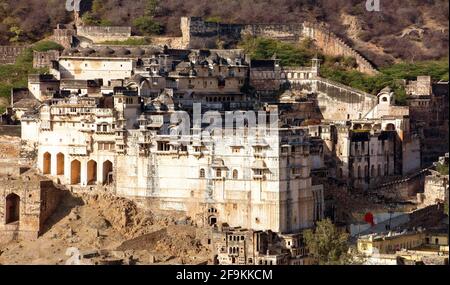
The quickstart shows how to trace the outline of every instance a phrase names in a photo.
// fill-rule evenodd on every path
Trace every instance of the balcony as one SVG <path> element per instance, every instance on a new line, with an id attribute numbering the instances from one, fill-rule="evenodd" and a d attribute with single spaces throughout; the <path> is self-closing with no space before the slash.
<path id="1" fill-rule="evenodd" d="M 151 136 L 150 136 L 144 135 L 146 136 L 140 136 L 138 140 L 138 143 L 141 144 L 150 144 L 152 143 L 152 139 Z"/>
<path id="2" fill-rule="evenodd" d="M 94 115 L 98 117 L 112 117 L 113 115 L 113 111 L 112 109 L 100 108 L 96 108 L 98 109 L 94 109 Z"/>
<path id="3" fill-rule="evenodd" d="M 266 158 L 267 154 L 266 156 L 266 153 L 262 152 L 254 152 L 254 154 L 253 154 L 255 158 L 259 158 L 261 159 Z"/>
<path id="4" fill-rule="evenodd" d="M 266 175 L 264 174 L 254 174 L 253 177 L 254 180 L 259 180 L 263 181 L 266 180 Z"/>

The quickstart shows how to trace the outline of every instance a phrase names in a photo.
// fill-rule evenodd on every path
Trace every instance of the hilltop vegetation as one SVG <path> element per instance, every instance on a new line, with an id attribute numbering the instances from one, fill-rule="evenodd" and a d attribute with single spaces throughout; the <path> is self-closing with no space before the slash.
<path id="1" fill-rule="evenodd" d="M 381 1 L 381 12 L 369 12 L 365 10 L 365 0 L 276 0 L 163 0 L 83 0 L 81 5 L 85 22 L 90 25 L 130 25 L 137 35 L 150 35 L 164 33 L 171 35 L 180 35 L 179 20 L 180 16 L 200 16 L 215 22 L 248 23 L 297 23 L 301 21 L 318 21 L 327 23 L 332 30 L 347 41 L 378 66 L 391 65 L 396 59 L 409 60 L 424 60 L 437 59 L 448 56 L 448 36 L 449 2 L 445 0 L 424 1 L 420 0 L 403 0 Z M 65 10 L 65 0 L 0 0 L 0 45 L 35 42 L 50 34 L 57 23 L 69 23 L 73 16 Z"/>
<path id="2" fill-rule="evenodd" d="M 35 73 L 44 73 L 48 70 L 37 70 L 33 68 L 33 51 L 63 50 L 63 47 L 56 43 L 49 41 L 42 41 L 38 42 L 25 50 L 17 59 L 16 63 L 13 65 L 0 65 L 0 98 L 6 98 L 9 100 L 11 88 L 19 88 L 27 86 L 27 82 L 28 74 Z M 0 106 L 0 113 L 3 113 L 5 106 Z"/>
<path id="3" fill-rule="evenodd" d="M 406 103 L 406 94 L 403 86 L 400 81 L 403 79 L 412 80 L 421 75 L 430 75 L 434 81 L 444 80 L 448 82 L 449 76 L 449 69 L 448 58 L 444 58 L 439 60 L 435 60 L 412 62 L 403 62 L 379 69 L 381 73 L 375 76 L 370 76 L 357 71 L 354 69 L 356 62 L 354 58 L 336 57 L 325 56 L 316 49 L 311 41 L 306 40 L 297 45 L 281 42 L 275 40 L 262 38 L 246 38 L 240 43 L 240 47 L 244 49 L 253 59 L 270 59 L 275 55 L 283 66 L 307 66 L 311 64 L 311 59 L 317 56 L 322 62 L 320 72 L 321 76 L 375 95 L 385 87 L 390 86 L 396 94 L 397 104 L 402 105 Z"/>

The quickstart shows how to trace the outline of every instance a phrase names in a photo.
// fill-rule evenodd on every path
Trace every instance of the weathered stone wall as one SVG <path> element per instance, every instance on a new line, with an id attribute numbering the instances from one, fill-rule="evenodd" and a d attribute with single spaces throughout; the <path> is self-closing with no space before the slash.
<path id="1" fill-rule="evenodd" d="M 65 48 L 71 48 L 74 42 L 74 36 L 76 35 L 76 31 L 73 29 L 62 26 L 54 30 L 51 40 L 59 44 Z"/>
<path id="2" fill-rule="evenodd" d="M 151 44 L 157 46 L 163 47 L 166 45 L 171 48 L 176 49 L 180 49 L 184 48 L 184 45 L 182 41 L 182 37 L 174 37 L 158 36 L 154 36 L 156 37 L 151 37 Z"/>
<path id="3" fill-rule="evenodd" d="M 41 234 L 42 230 L 47 219 L 51 216 L 58 206 L 63 192 L 55 187 L 53 181 L 40 181 L 41 195 L 41 202 L 40 225 L 40 229 L 39 234 Z"/>
<path id="4" fill-rule="evenodd" d="M 352 48 L 340 38 L 333 33 L 327 29 L 317 24 L 304 23 L 303 34 L 304 37 L 309 37 L 314 39 L 315 43 L 326 55 L 331 56 L 338 56 L 351 57 L 355 58 L 358 66 L 357 69 L 361 72 L 369 74 L 376 74 L 378 71 L 373 67 L 371 63 L 360 54 Z"/>
<path id="5" fill-rule="evenodd" d="M 7 241 L 17 239 L 36 239 L 42 232 L 44 223 L 57 207 L 62 192 L 54 187 L 53 182 L 41 179 L 33 173 L 29 172 L 13 176 L 0 176 L 0 241 Z M 13 195 L 19 196 L 19 217 L 18 221 L 7 224 L 6 218 L 7 204 L 7 199 Z"/>
<path id="6" fill-rule="evenodd" d="M 449 182 L 449 176 L 445 175 L 433 174 L 425 178 L 425 184 L 424 193 L 418 194 L 418 201 L 421 207 L 427 207 L 431 205 L 434 205 L 440 202 L 448 201 L 449 187 L 448 188 Z"/>
<path id="7" fill-rule="evenodd" d="M 241 32 L 241 36 L 246 36 L 265 37 L 285 41 L 290 41 L 294 42 L 300 40 L 302 36 L 302 25 L 294 25 L 272 24 L 252 24 L 243 26 Z"/>
<path id="8" fill-rule="evenodd" d="M 380 185 L 370 190 L 373 193 L 383 197 L 386 199 L 399 200 L 413 200 L 423 188 L 424 186 L 425 177 L 423 172 L 419 173 L 406 178 L 391 182 Z"/>
<path id="9" fill-rule="evenodd" d="M 33 56 L 33 67 L 36 68 L 51 68 L 52 66 L 52 61 L 55 61 L 59 59 L 60 53 L 59 51 L 55 50 L 49 50 L 51 51 L 41 52 L 34 51 Z"/>
<path id="10" fill-rule="evenodd" d="M 131 27 L 121 27 L 117 26 L 117 27 L 110 26 L 106 27 L 94 26 L 78 26 L 77 29 L 77 35 L 85 37 L 97 43 L 107 41 L 122 41 L 128 39 L 131 35 Z"/>
<path id="11" fill-rule="evenodd" d="M 21 137 L 21 126 L 19 125 L 0 125 L 0 135 L 3 136 Z"/>
<path id="12" fill-rule="evenodd" d="M 7 64 L 13 64 L 16 62 L 16 58 L 28 47 L 24 46 L 0 46 L 0 65 Z"/>
<path id="13" fill-rule="evenodd" d="M 378 193 L 382 195 L 383 197 L 392 199 L 397 200 L 402 200 L 412 198 L 417 192 L 420 188 L 421 183 L 419 179 L 413 179 L 411 180 L 407 180 L 403 182 L 399 183 L 394 183 L 390 185 L 386 185 L 378 189 Z"/>

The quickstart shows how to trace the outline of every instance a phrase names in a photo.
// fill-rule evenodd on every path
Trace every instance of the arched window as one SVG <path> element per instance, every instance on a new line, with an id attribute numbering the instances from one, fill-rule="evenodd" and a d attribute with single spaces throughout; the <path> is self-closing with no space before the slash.
<path id="1" fill-rule="evenodd" d="M 200 169 L 199 177 L 201 178 L 205 178 L 206 177 L 205 170 L 204 169 Z"/>
<path id="2" fill-rule="evenodd" d="M 238 170 L 233 170 L 233 179 L 236 180 L 238 179 Z"/>

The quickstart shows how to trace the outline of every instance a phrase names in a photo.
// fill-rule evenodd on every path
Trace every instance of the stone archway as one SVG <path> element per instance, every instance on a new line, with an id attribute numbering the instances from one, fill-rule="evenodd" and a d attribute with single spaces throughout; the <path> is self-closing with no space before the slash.
<path id="1" fill-rule="evenodd" d="M 81 182 L 81 162 L 77 160 L 75 160 L 71 162 L 71 184 L 73 185 L 80 184 Z"/>
<path id="2" fill-rule="evenodd" d="M 5 224 L 9 224 L 20 221 L 20 197 L 13 193 L 7 196 L 5 200 L 6 200 L 5 215 Z"/>
<path id="3" fill-rule="evenodd" d="M 107 185 L 111 185 L 113 182 L 113 163 L 110 161 L 108 160 L 103 163 L 103 181 L 102 179 L 103 184 Z"/>
<path id="4" fill-rule="evenodd" d="M 65 173 L 65 158 L 64 154 L 60 153 L 58 153 L 57 156 L 57 175 L 64 175 Z"/>
<path id="5" fill-rule="evenodd" d="M 45 152 L 43 156 L 43 169 L 42 167 L 43 174 L 50 174 L 51 172 L 51 154 L 49 152 Z"/>
<path id="6" fill-rule="evenodd" d="M 211 226 L 215 226 L 217 223 L 217 217 L 214 215 L 212 215 L 208 217 L 208 224 Z"/>
<path id="7" fill-rule="evenodd" d="M 87 184 L 90 185 L 95 185 L 97 182 L 97 162 L 93 160 L 89 160 L 87 164 Z"/>

